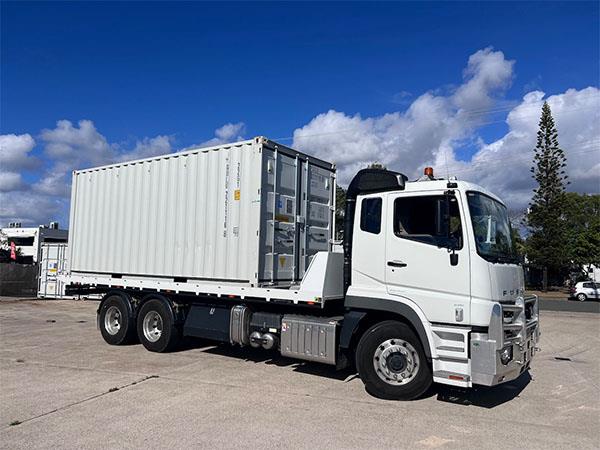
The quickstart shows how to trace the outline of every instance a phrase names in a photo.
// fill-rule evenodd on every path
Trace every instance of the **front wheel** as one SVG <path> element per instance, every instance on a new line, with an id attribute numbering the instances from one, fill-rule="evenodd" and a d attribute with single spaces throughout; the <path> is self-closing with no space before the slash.
<path id="1" fill-rule="evenodd" d="M 576 300 L 582 301 L 582 302 L 587 300 L 587 296 L 583 293 L 579 293 L 576 298 L 578 299 Z"/>
<path id="2" fill-rule="evenodd" d="M 406 324 L 395 321 L 386 321 L 375 325 L 365 332 L 357 346 L 356 355 L 356 362 L 359 375 L 365 385 L 368 392 L 376 397 L 393 400 L 409 400 L 419 397 L 428 389 L 432 382 L 432 374 L 420 341 L 413 332 Z"/>

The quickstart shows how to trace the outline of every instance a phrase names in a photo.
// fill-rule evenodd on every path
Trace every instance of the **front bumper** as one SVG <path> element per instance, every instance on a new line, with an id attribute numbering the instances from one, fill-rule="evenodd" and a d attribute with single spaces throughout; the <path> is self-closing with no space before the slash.
<path id="1" fill-rule="evenodd" d="M 538 347 L 540 333 L 539 326 L 539 309 L 537 296 L 530 296 L 526 297 L 520 297 L 513 303 L 498 303 L 493 306 L 488 333 L 472 333 L 470 345 L 472 383 L 477 384 L 491 386 L 510 381 L 516 378 L 528 369 Z M 509 360 L 502 360 L 502 353 L 512 354 Z"/>

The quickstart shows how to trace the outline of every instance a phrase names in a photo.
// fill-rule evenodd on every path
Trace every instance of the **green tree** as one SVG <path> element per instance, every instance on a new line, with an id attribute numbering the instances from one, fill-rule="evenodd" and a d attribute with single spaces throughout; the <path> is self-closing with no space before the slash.
<path id="1" fill-rule="evenodd" d="M 335 234 L 338 240 L 341 236 L 344 225 L 345 210 L 346 200 L 346 190 L 340 186 L 336 184 L 336 208 L 335 215 L 336 225 Z"/>
<path id="2" fill-rule="evenodd" d="M 533 164 L 531 168 L 532 176 L 537 181 L 537 188 L 533 190 L 534 194 L 530 204 L 526 222 L 531 232 L 527 242 L 527 256 L 531 264 L 542 269 L 543 277 L 543 290 L 547 290 L 548 284 L 548 272 L 557 276 L 568 263 L 568 249 L 566 239 L 566 226 L 564 218 L 565 198 L 565 188 L 568 183 L 565 171 L 566 163 L 566 157 L 558 142 L 558 134 L 549 104 L 544 102 L 541 115 Z"/>
<path id="3" fill-rule="evenodd" d="M 335 233 L 336 239 L 342 238 L 344 223 L 346 200 L 346 189 L 336 184 L 336 210 L 335 214 L 336 218 L 336 222 Z M 387 169 L 382 163 L 376 162 L 372 162 L 366 168 L 376 169 L 387 170 Z"/>
<path id="4" fill-rule="evenodd" d="M 585 195 L 574 193 L 567 193 L 565 196 L 565 217 L 566 227 L 568 231 L 567 240 L 569 258 L 574 267 L 580 270 L 585 266 L 592 264 L 600 267 L 600 195 Z"/>
<path id="5" fill-rule="evenodd" d="M 522 238 L 519 231 L 515 226 L 511 224 L 511 234 L 512 244 L 516 254 L 521 261 L 526 252 L 525 247 L 525 242 Z"/>

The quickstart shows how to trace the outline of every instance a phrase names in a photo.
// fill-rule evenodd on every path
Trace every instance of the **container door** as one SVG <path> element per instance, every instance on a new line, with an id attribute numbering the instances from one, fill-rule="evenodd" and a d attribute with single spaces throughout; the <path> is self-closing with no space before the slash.
<path id="1" fill-rule="evenodd" d="M 261 199 L 267 206 L 262 208 L 263 216 L 261 222 L 266 228 L 262 234 L 261 239 L 262 272 L 261 281 L 276 283 L 284 281 L 292 282 L 295 278 L 296 219 L 297 166 L 295 158 L 265 149 L 266 176 L 264 178 Z"/>
<path id="2" fill-rule="evenodd" d="M 333 186 L 334 182 L 332 172 L 304 161 L 303 165 L 302 190 L 302 208 L 300 212 L 299 223 L 300 230 L 299 249 L 300 256 L 298 276 L 300 280 L 310 265 L 313 256 L 320 251 L 328 251 L 330 247 L 330 242 L 333 236 L 332 224 Z"/>
<path id="3" fill-rule="evenodd" d="M 268 149 L 264 149 L 264 160 L 263 183 L 261 199 L 263 203 L 261 222 L 264 230 L 261 235 L 261 272 L 260 281 L 275 283 L 285 282 L 296 283 L 302 279 L 315 253 L 329 250 L 332 236 L 332 206 L 333 176 L 331 171 L 313 165 L 300 156 L 292 156 Z"/>

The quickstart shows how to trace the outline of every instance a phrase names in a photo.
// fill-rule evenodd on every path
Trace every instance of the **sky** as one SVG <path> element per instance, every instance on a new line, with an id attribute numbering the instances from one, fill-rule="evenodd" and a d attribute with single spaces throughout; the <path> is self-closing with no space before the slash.
<path id="1" fill-rule="evenodd" d="M 600 15 L 598 2 L 337 3 L 187 3 L 1 2 L 0 7 L 0 225 L 16 220 L 33 226 L 55 220 L 67 227 L 71 171 L 77 169 L 172 152 L 195 146 L 223 143 L 261 135 L 338 164 L 338 181 L 345 186 L 357 170 L 376 161 L 416 179 L 426 165 L 433 165 L 438 175 L 451 175 L 480 184 L 501 196 L 514 214 L 526 209 L 534 184 L 529 173 L 542 101 L 549 101 L 568 162 L 569 190 L 584 193 L 600 193 Z"/>

